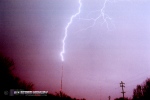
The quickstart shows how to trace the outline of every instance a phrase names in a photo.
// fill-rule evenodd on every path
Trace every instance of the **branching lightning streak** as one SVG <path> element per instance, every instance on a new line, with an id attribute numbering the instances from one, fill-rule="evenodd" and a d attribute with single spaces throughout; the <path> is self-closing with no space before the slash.
<path id="1" fill-rule="evenodd" d="M 65 52 L 65 41 L 67 37 L 68 31 L 69 26 L 71 25 L 73 20 L 76 16 L 80 14 L 81 10 L 81 6 L 82 6 L 81 0 L 77 1 L 79 2 L 79 8 L 77 13 L 71 16 L 70 20 L 65 28 L 65 35 L 62 42 L 63 43 L 62 50 L 60 54 L 62 62 L 63 60 L 64 62 L 64 58 L 63 55 Z"/>
<path id="2" fill-rule="evenodd" d="M 105 9 L 107 2 L 109 2 L 109 0 L 104 0 L 104 2 L 102 8 L 99 10 L 93 11 L 89 13 L 89 15 L 93 13 L 94 12 L 99 12 L 99 15 L 95 18 L 80 18 L 79 16 L 79 20 L 93 21 L 92 25 L 89 26 L 78 31 L 79 32 L 80 31 L 84 31 L 95 26 L 95 25 L 98 20 L 98 19 L 102 18 L 103 21 L 102 24 L 106 24 L 107 29 L 109 30 L 108 20 L 109 21 L 110 21 L 114 27 L 115 27 L 113 23 L 112 22 L 111 17 L 108 17 L 110 16 L 106 14 L 104 9 Z M 65 41 L 67 37 L 68 33 L 68 29 L 72 23 L 74 18 L 75 18 L 81 13 L 81 9 L 82 5 L 81 0 L 78 0 L 79 5 L 78 12 L 75 14 L 71 16 L 70 20 L 67 24 L 65 28 L 65 35 L 62 41 L 62 51 L 60 52 L 61 60 L 64 61 L 64 56 L 63 55 L 65 52 Z"/>
<path id="3" fill-rule="evenodd" d="M 100 14 L 95 18 L 88 18 L 84 19 L 86 18 L 81 18 L 79 17 L 80 20 L 92 21 L 91 20 L 93 21 L 93 24 L 89 26 L 88 27 L 81 30 L 80 31 L 89 29 L 90 28 L 94 27 L 94 26 L 96 23 L 98 19 L 102 18 L 103 21 L 102 24 L 106 23 L 107 29 L 109 29 L 108 22 L 106 21 L 110 20 L 111 22 L 111 18 L 106 14 L 104 10 L 106 6 L 106 3 L 110 0 L 105 0 L 101 9 L 99 10 L 93 11 L 90 13 L 89 14 L 89 15 L 93 13 L 94 12 L 99 12 Z M 79 5 L 78 12 L 71 16 L 70 19 L 70 20 L 67 24 L 65 28 L 65 33 L 64 37 L 62 41 L 62 51 L 60 53 L 61 58 L 62 62 L 64 61 L 64 56 L 63 55 L 65 52 L 65 43 L 68 33 L 68 29 L 72 23 L 74 18 L 75 18 L 81 13 L 81 9 L 82 5 L 81 0 L 78 0 Z M 63 72 L 63 63 L 62 64 L 62 68 L 61 83 L 61 93 L 62 91 L 62 86 Z"/>
<path id="4" fill-rule="evenodd" d="M 104 10 L 106 6 L 106 3 L 110 0 L 105 0 L 101 9 L 99 10 L 93 11 L 90 13 L 89 14 L 89 15 L 93 13 L 94 12 L 100 12 L 100 14 L 95 18 L 85 18 L 87 19 L 83 18 L 78 18 L 81 20 L 85 20 L 89 21 L 92 20 L 93 22 L 93 24 L 85 28 L 80 30 L 80 31 L 84 31 L 90 28 L 94 27 L 94 26 L 96 23 L 98 19 L 102 18 L 103 19 L 103 23 L 102 24 L 106 23 L 107 28 L 109 31 L 109 26 L 107 20 L 110 20 L 110 21 L 114 27 L 115 27 L 113 23 L 111 22 L 111 17 L 110 17 L 106 14 Z"/>

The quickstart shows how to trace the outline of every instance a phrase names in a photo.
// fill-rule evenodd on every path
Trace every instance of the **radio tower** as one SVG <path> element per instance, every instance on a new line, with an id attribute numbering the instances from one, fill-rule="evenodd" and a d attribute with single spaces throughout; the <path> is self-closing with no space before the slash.
<path id="1" fill-rule="evenodd" d="M 63 66 L 62 64 L 62 69 L 61 80 L 61 92 L 62 90 L 62 85 L 63 73 Z"/>
<path id="2" fill-rule="evenodd" d="M 63 64 L 62 62 L 62 67 L 61 80 L 61 84 L 60 93 L 61 98 L 62 96 L 62 85 L 63 73 Z"/>

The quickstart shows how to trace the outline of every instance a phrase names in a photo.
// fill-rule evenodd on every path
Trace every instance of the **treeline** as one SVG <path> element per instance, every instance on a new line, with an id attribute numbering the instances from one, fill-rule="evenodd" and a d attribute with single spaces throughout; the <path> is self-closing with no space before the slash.
<path id="1" fill-rule="evenodd" d="M 147 80 L 140 85 L 136 85 L 138 86 L 133 90 L 133 100 L 150 100 L 150 78 L 147 79 Z"/>
<path id="2" fill-rule="evenodd" d="M 61 92 L 57 92 L 54 94 L 48 94 L 48 96 L 50 99 L 57 100 L 87 100 L 84 98 L 81 99 L 73 98 L 63 92 L 59 91 Z"/>
<path id="3" fill-rule="evenodd" d="M 147 78 L 141 85 L 137 85 L 135 89 L 133 90 L 133 94 L 132 98 L 125 98 L 119 97 L 121 98 L 117 98 L 114 100 L 150 100 L 150 78 Z"/>
<path id="4" fill-rule="evenodd" d="M 14 61 L 8 57 L 6 57 L 2 54 L 0 52 L 0 96 L 8 96 L 11 94 L 9 93 L 11 89 L 12 90 L 21 91 L 19 90 L 27 91 L 31 91 L 35 88 L 32 87 L 34 86 L 33 83 L 24 81 L 20 79 L 20 78 L 16 76 L 12 73 L 15 68 L 14 63 Z M 81 99 L 73 98 L 63 92 L 57 92 L 54 94 L 50 94 L 50 93 L 46 95 L 52 100 L 87 100 L 83 98 L 84 99 Z"/>
<path id="5" fill-rule="evenodd" d="M 0 96 L 5 96 L 9 95 L 3 92 L 8 91 L 11 89 L 16 89 L 29 90 L 33 90 L 33 83 L 24 81 L 19 78 L 20 77 L 15 76 L 12 72 L 13 71 L 15 67 L 14 68 L 14 64 L 13 60 L 8 57 L 6 57 L 0 53 Z M 119 97 L 121 98 L 117 98 L 114 100 L 150 100 L 150 78 L 146 79 L 142 84 L 135 86 L 137 87 L 133 90 L 133 94 L 132 98 L 125 98 Z M 58 99 L 63 100 L 87 100 L 84 98 L 81 99 L 73 98 L 69 96 L 63 92 L 57 92 L 54 94 L 48 94 L 47 96 L 54 100 L 60 100 Z"/>
<path id="6" fill-rule="evenodd" d="M 3 56 L 5 55 L 0 54 L 0 96 L 5 96 L 9 95 L 10 88 L 11 89 L 16 89 L 29 90 L 33 90 L 33 84 L 31 82 L 27 82 L 22 80 L 18 77 L 13 74 L 12 71 L 13 71 L 15 67 L 14 68 L 14 64 L 13 60 L 8 57 Z"/>

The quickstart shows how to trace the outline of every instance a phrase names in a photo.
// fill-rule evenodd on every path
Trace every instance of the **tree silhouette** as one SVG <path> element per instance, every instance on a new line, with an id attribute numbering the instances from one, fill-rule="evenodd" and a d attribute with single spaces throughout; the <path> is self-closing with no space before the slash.
<path id="1" fill-rule="evenodd" d="M 14 64 L 13 60 L 8 57 L 3 56 L 5 55 L 0 54 L 0 96 L 3 96 L 7 94 L 4 94 L 4 91 L 10 91 L 10 89 L 18 89 L 27 90 L 31 90 L 33 89 L 33 85 L 32 83 L 28 83 L 24 81 L 20 80 L 20 78 L 14 75 L 12 72 L 13 71 L 15 67 L 14 68 Z"/>
<path id="2" fill-rule="evenodd" d="M 133 90 L 133 99 L 136 100 L 142 100 L 143 96 L 142 86 L 141 85 L 137 85 L 136 89 Z"/>
<path id="3" fill-rule="evenodd" d="M 79 99 L 70 97 L 70 96 L 65 93 L 60 91 L 61 92 L 55 92 L 55 94 L 48 94 L 48 97 L 50 97 L 50 99 L 57 100 L 87 100 L 85 98 Z"/>
<path id="4" fill-rule="evenodd" d="M 133 90 L 133 100 L 150 100 L 150 78 L 149 78 L 141 85 L 137 85 L 136 89 Z"/>
<path id="5" fill-rule="evenodd" d="M 113 100 L 130 100 L 127 98 L 119 97 L 121 98 L 116 98 Z"/>

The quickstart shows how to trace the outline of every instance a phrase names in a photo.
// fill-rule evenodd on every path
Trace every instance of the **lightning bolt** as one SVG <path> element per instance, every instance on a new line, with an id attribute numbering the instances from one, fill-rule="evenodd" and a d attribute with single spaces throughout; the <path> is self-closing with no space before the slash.
<path id="1" fill-rule="evenodd" d="M 88 16 L 89 17 L 89 15 L 90 15 L 95 12 L 99 12 L 100 13 L 96 18 L 86 18 L 87 19 L 83 18 L 78 18 L 81 20 L 91 21 L 92 19 L 93 23 L 93 24 L 89 26 L 78 31 L 78 32 L 87 30 L 88 29 L 94 27 L 98 19 L 102 18 L 103 21 L 102 24 L 106 24 L 107 29 L 110 30 L 109 28 L 108 21 L 109 20 L 114 28 L 115 28 L 115 26 L 112 21 L 112 18 L 108 16 L 110 15 L 106 14 L 104 9 L 105 9 L 107 2 L 111 2 L 109 0 L 105 0 L 101 9 L 99 10 L 93 11 L 88 14 Z"/>
<path id="2" fill-rule="evenodd" d="M 106 24 L 107 29 L 109 30 L 108 20 L 109 21 L 110 21 L 114 27 L 115 27 L 113 23 L 112 22 L 111 17 L 109 17 L 109 15 L 105 13 L 105 10 L 104 10 L 106 6 L 106 5 L 109 0 L 104 0 L 104 2 L 102 8 L 99 10 L 93 11 L 88 14 L 90 15 L 95 12 L 99 12 L 99 15 L 95 18 L 80 18 L 80 17 L 79 15 L 79 20 L 82 20 L 91 21 L 92 19 L 93 23 L 93 24 L 89 26 L 78 31 L 79 32 L 80 31 L 84 31 L 95 26 L 95 25 L 98 20 L 98 19 L 102 18 L 103 21 L 102 24 Z M 78 0 L 79 5 L 78 12 L 76 14 L 72 15 L 69 22 L 68 22 L 66 27 L 65 28 L 65 35 L 62 41 L 62 51 L 60 52 L 61 60 L 64 61 L 64 56 L 63 56 L 65 52 L 65 41 L 67 37 L 68 33 L 68 29 L 72 23 L 74 18 L 75 18 L 81 13 L 81 9 L 82 5 L 81 0 Z"/>
<path id="3" fill-rule="evenodd" d="M 61 54 L 60 52 L 61 60 L 64 61 L 64 59 L 63 55 L 65 52 L 65 41 L 67 37 L 68 31 L 69 26 L 72 24 L 73 20 L 76 16 L 80 14 L 81 10 L 81 6 L 82 6 L 81 0 L 78 0 L 79 4 L 79 8 L 77 13 L 71 16 L 70 20 L 65 28 L 65 35 L 62 41 L 63 44 Z"/>
<path id="4" fill-rule="evenodd" d="M 107 21 L 109 20 L 111 23 L 111 18 L 106 14 L 104 10 L 106 6 L 106 3 L 110 0 L 105 0 L 101 9 L 99 10 L 93 11 L 90 13 L 88 14 L 90 15 L 95 12 L 99 12 L 99 15 L 95 18 L 85 18 L 87 19 L 83 18 L 80 18 L 80 16 L 78 17 L 80 21 L 81 20 L 91 21 L 92 19 L 93 23 L 93 24 L 79 31 L 81 31 L 86 30 L 90 28 L 94 27 L 94 26 L 98 20 L 98 19 L 102 18 L 103 22 L 101 23 L 104 24 L 105 23 L 108 30 L 109 28 L 109 26 Z M 77 17 L 81 12 L 81 9 L 82 5 L 81 0 L 78 0 L 79 5 L 78 12 L 71 16 L 70 19 L 70 20 L 67 24 L 65 28 L 65 33 L 64 37 L 62 41 L 62 51 L 60 53 L 61 58 L 62 62 L 64 62 L 64 56 L 63 56 L 65 52 L 65 43 L 68 33 L 68 29 L 73 22 L 73 19 Z M 62 86 L 63 72 L 63 63 L 62 64 L 62 68 L 61 83 L 61 90 L 60 88 L 61 91 L 59 92 L 62 92 Z"/>

